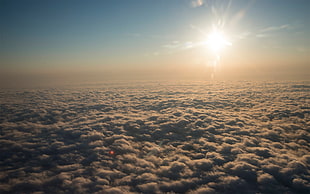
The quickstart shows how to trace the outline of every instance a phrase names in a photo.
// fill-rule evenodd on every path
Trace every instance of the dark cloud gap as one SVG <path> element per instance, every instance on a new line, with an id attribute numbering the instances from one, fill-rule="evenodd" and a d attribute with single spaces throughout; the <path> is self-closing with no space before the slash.
<path id="1" fill-rule="evenodd" d="M 308 193 L 310 189 L 310 178 L 309 89 L 308 82 L 198 82 L 164 83 L 149 82 L 84 85 L 82 87 L 64 86 L 60 88 L 2 89 L 0 96 L 0 170 L 0 193 L 36 192 L 49 193 L 159 193 L 167 192 L 184 193 Z"/>

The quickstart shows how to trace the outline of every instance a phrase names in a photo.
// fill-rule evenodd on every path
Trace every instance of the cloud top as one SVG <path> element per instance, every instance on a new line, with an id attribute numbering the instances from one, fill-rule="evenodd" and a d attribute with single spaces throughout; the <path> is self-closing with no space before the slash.
<path id="1" fill-rule="evenodd" d="M 166 192 L 183 193 L 241 193 L 308 193 L 310 189 L 309 178 L 310 174 L 309 135 L 309 103 L 307 99 L 310 84 L 306 82 L 235 82 L 227 83 L 215 82 L 172 82 L 160 83 L 154 82 L 116 83 L 57 88 L 1 89 L 0 138 L 1 173 L 0 193 L 36 192 L 51 193 L 162 193 Z"/>

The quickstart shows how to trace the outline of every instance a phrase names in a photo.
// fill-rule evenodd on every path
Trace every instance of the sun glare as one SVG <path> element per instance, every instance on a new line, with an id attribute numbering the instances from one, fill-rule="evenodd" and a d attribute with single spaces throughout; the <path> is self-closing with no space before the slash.
<path id="1" fill-rule="evenodd" d="M 225 35 L 221 32 L 214 30 L 208 35 L 206 43 L 207 47 L 212 51 L 216 53 L 218 53 L 225 47 L 231 45 L 231 43 L 226 39 Z"/>

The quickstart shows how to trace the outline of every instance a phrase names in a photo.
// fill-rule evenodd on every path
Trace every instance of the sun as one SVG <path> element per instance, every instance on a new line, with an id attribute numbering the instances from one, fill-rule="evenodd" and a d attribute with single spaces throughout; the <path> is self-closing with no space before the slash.
<path id="1" fill-rule="evenodd" d="M 227 46 L 231 45 L 231 44 L 227 39 L 225 35 L 221 32 L 217 30 L 214 30 L 208 34 L 207 39 L 205 42 L 206 46 L 212 51 L 217 54 Z"/>

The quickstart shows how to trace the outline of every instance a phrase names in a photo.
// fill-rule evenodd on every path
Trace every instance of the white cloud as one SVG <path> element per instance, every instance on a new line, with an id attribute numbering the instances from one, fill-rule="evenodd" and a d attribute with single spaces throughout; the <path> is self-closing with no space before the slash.
<path id="1" fill-rule="evenodd" d="M 49 193 L 53 192 L 100 193 L 119 193 L 142 192 L 146 193 L 177 192 L 200 193 L 251 192 L 270 193 L 278 191 L 292 193 L 307 192 L 310 188 L 308 177 L 310 176 L 309 133 L 307 128 L 309 121 L 309 104 L 306 100 L 309 92 L 309 83 L 276 82 L 251 82 L 222 83 L 192 82 L 176 83 L 170 82 L 161 84 L 143 82 L 143 90 L 140 82 L 135 84 L 123 83 L 108 86 L 88 85 L 55 89 L 3 90 L 1 94 L 10 99 L 2 102 L 3 112 L 0 116 L 0 151 L 2 172 L 0 176 L 0 193 L 38 192 Z"/>

